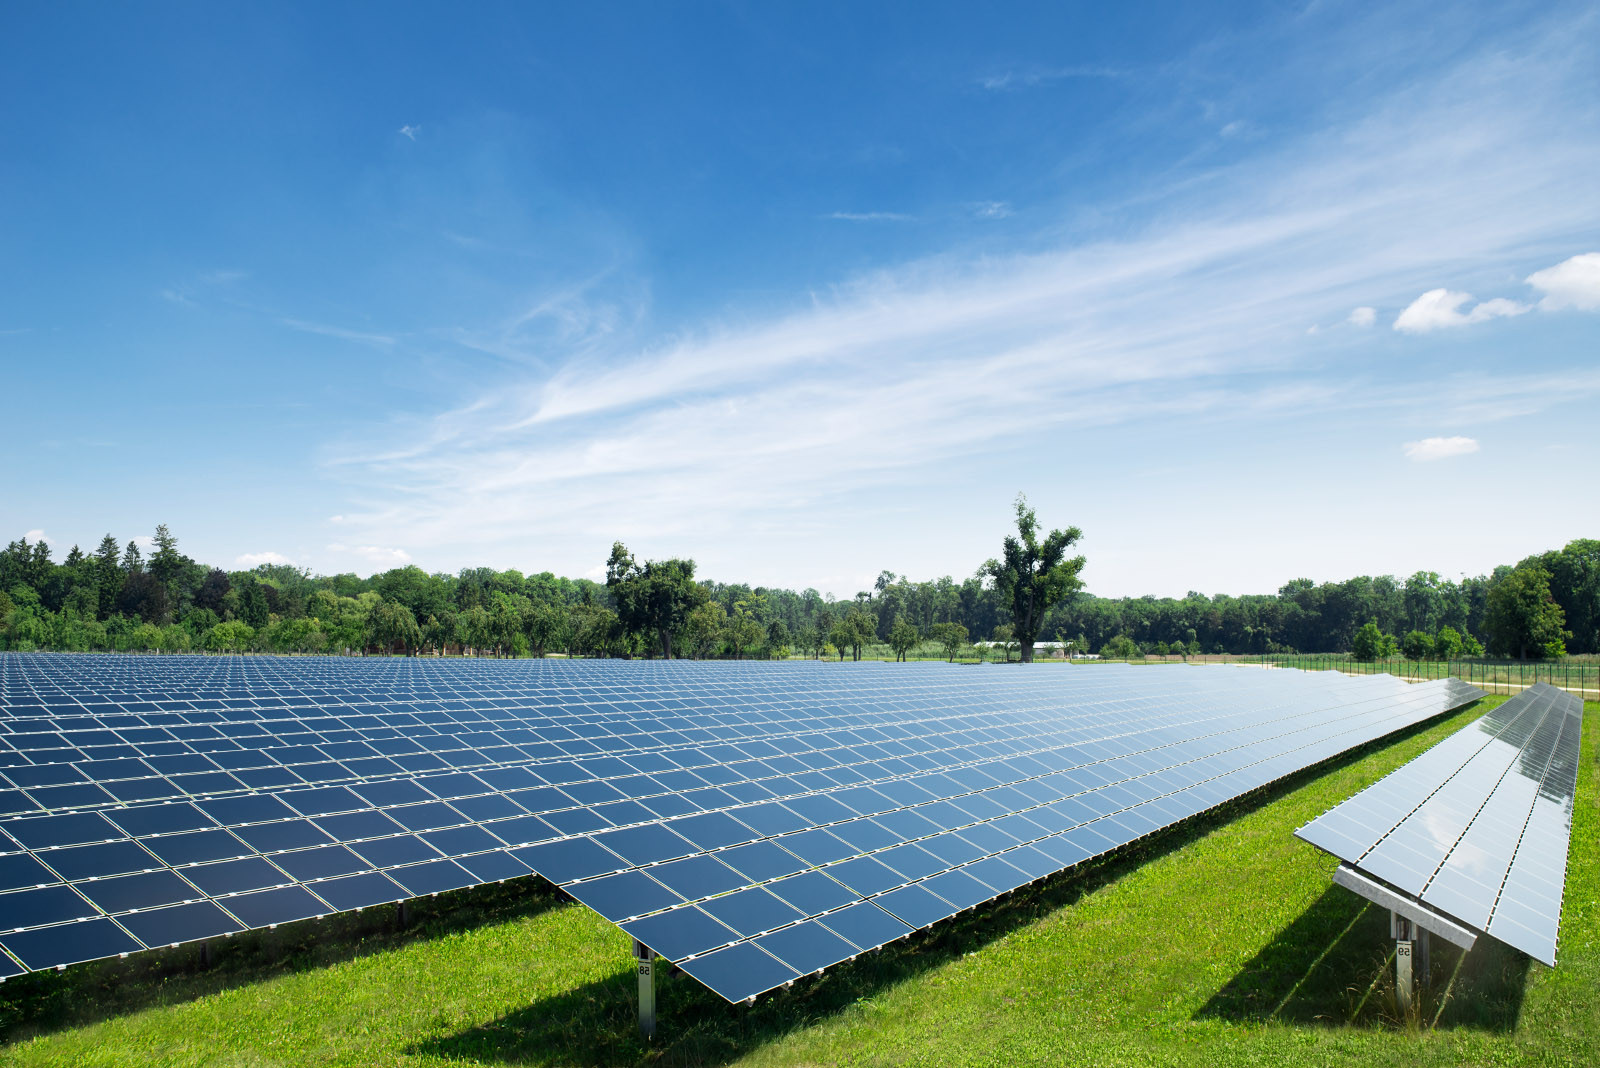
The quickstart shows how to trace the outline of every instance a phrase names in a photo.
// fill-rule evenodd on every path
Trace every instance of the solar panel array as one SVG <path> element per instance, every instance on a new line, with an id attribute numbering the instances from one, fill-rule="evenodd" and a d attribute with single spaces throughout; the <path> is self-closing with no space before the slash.
<path id="1" fill-rule="evenodd" d="M 401 900 L 538 872 L 734 1002 L 898 938 L 1350 748 L 1474 699 L 1480 692 L 1454 680 L 1410 686 L 1389 677 L 1212 668 L 1021 668 L 809 663 L 697 663 L 0 654 L 0 977 Z"/>
<path id="2" fill-rule="evenodd" d="M 1296 834 L 1362 871 L 1478 931 L 1485 932 L 1547 964 L 1555 963 L 1578 765 L 1583 707 L 1578 697 L 1542 683 L 1529 688 L 1360 793 L 1301 828 Z"/>

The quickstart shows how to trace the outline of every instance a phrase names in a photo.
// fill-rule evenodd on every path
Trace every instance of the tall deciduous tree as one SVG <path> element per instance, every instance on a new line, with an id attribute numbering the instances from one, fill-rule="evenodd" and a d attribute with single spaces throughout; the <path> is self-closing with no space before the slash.
<path id="1" fill-rule="evenodd" d="M 398 602 L 385 600 L 380 602 L 373 610 L 369 622 L 369 635 L 371 642 L 383 648 L 385 652 L 391 651 L 395 645 L 400 645 L 408 655 L 413 654 L 422 641 L 422 634 L 414 616 L 410 610 Z"/>
<path id="2" fill-rule="evenodd" d="M 934 624 L 930 631 L 930 637 L 939 643 L 952 663 L 955 656 L 966 643 L 968 638 L 968 629 L 959 623 L 942 622 Z"/>
<path id="3" fill-rule="evenodd" d="M 194 594 L 194 604 L 200 608 L 208 609 L 219 614 L 223 611 L 224 599 L 231 588 L 231 582 L 227 573 L 221 569 L 213 568 L 208 573 Z"/>
<path id="4" fill-rule="evenodd" d="M 742 600 L 735 603 L 733 612 L 729 617 L 723 631 L 723 638 L 732 649 L 736 659 L 742 658 L 744 650 L 753 646 L 761 640 L 764 630 L 753 606 L 748 601 Z"/>
<path id="5" fill-rule="evenodd" d="M 703 658 L 709 656 L 720 639 L 727 622 L 727 614 L 719 603 L 708 601 L 689 612 L 686 620 L 684 632 L 694 657 Z"/>
<path id="6" fill-rule="evenodd" d="M 1384 647 L 1384 636 L 1375 621 L 1369 621 L 1358 630 L 1353 639 L 1351 649 L 1352 654 L 1358 661 L 1374 661 L 1382 654 Z"/>
<path id="7" fill-rule="evenodd" d="M 897 618 L 890 630 L 888 640 L 899 661 L 905 661 L 907 652 L 921 639 L 917 629 L 903 618 Z"/>
<path id="8" fill-rule="evenodd" d="M 1566 627 L 1571 631 L 1570 650 L 1575 653 L 1600 653 L 1600 541 L 1592 539 L 1579 539 L 1571 542 L 1561 550 L 1548 552 L 1522 562 L 1535 564 L 1549 573 L 1551 594 L 1564 613 Z"/>
<path id="9" fill-rule="evenodd" d="M 638 563 L 621 542 L 615 542 L 607 567 L 607 585 L 616 601 L 618 618 L 626 629 L 651 635 L 659 643 L 662 657 L 670 660 L 673 654 L 672 635 L 682 630 L 690 613 L 708 597 L 704 587 L 694 581 L 695 562 L 691 559 L 672 559 Z"/>
<path id="10" fill-rule="evenodd" d="M 865 644 L 876 638 L 877 620 L 862 607 L 854 607 L 844 617 L 843 624 L 848 636 L 848 642 L 854 662 L 860 660 L 862 649 Z"/>
<path id="11" fill-rule="evenodd" d="M 1496 654 L 1524 659 L 1531 657 L 1565 655 L 1564 640 L 1570 636 L 1564 629 L 1564 613 L 1551 594 L 1549 573 L 1539 567 L 1520 566 L 1495 584 L 1489 591 L 1487 609 L 1483 626 L 1490 640 L 1490 651 Z"/>
<path id="12" fill-rule="evenodd" d="M 1020 493 L 1015 502 L 1017 535 L 1005 537 L 1002 558 L 988 560 L 983 569 L 1010 610 L 1016 639 L 1021 649 L 1021 662 L 1032 663 L 1034 642 L 1046 614 L 1055 604 L 1083 586 L 1078 576 L 1085 564 L 1083 555 L 1068 559 L 1065 552 L 1081 538 L 1081 531 L 1075 527 L 1052 531 L 1040 542 L 1036 515 Z"/>
<path id="13" fill-rule="evenodd" d="M 1426 633 L 1420 630 L 1412 630 L 1401 639 L 1400 646 L 1402 653 L 1408 659 L 1417 660 L 1430 659 L 1434 653 L 1434 642 Z"/>

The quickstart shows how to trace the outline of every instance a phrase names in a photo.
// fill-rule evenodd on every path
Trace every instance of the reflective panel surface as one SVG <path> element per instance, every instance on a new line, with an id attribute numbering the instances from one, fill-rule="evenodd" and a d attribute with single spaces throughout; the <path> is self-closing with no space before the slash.
<path id="1" fill-rule="evenodd" d="M 1578 697 L 1543 683 L 1530 687 L 1373 785 L 1296 831 L 1297 835 L 1374 877 L 1479 931 L 1485 932 L 1550 965 L 1555 961 L 1578 765 L 1583 708 Z"/>
<path id="2" fill-rule="evenodd" d="M 426 658 L 135 656 L 0 653 L 0 974 L 52 967 L 528 875 L 547 877 L 734 1002 L 898 938 L 1342 752 L 1475 699 L 1480 692 L 1455 680 L 1410 685 L 1389 677 L 1234 668 L 1039 665 L 1030 669 L 935 664 L 438 660 Z M 1525 879 L 1545 878 L 1529 852 Z"/>

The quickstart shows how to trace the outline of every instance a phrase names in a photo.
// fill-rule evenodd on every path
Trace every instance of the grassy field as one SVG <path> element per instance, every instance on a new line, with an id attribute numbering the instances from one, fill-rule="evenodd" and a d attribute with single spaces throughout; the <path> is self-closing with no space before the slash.
<path id="1" fill-rule="evenodd" d="M 14 980 L 0 987 L 0 1064 L 12 1065 L 873 1064 L 1402 1065 L 1600 1065 L 1600 817 L 1596 783 L 1600 708 L 1589 705 L 1558 969 L 1548 969 L 1485 939 L 1467 956 L 1435 942 L 1435 989 L 1416 1020 L 1396 1019 L 1389 982 L 1387 916 L 1329 882 L 1333 860 L 1293 838 L 1290 831 L 1480 714 L 1492 698 L 1476 707 L 1294 778 L 1220 812 L 1188 822 L 1108 861 L 1071 872 L 748 1007 L 729 1007 L 685 976 L 658 980 L 661 1032 L 649 1047 L 635 1037 L 634 981 L 625 939 L 616 928 L 551 890 L 512 885 L 433 898 L 418 908 L 411 928 L 396 931 L 389 908 L 232 939 L 202 971 L 193 948 Z"/>

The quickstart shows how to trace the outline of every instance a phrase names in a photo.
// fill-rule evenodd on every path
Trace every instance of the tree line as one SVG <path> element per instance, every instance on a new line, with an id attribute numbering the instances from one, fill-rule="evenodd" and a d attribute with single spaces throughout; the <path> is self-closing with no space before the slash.
<path id="1" fill-rule="evenodd" d="M 1081 590 L 1082 557 L 1065 556 L 1081 535 L 1075 527 L 1043 533 L 1026 501 L 1018 498 L 1015 533 L 1003 539 L 1002 553 L 967 577 L 916 581 L 888 570 L 852 598 L 699 579 L 692 559 L 639 560 L 620 542 L 612 547 L 604 582 L 476 567 L 445 575 L 409 566 L 371 575 L 317 575 L 304 568 L 269 564 L 233 572 L 193 561 L 164 524 L 144 549 L 107 535 L 92 553 L 74 546 L 57 562 L 48 543 L 17 539 L 0 552 L 0 649 L 324 653 L 713 657 L 830 656 L 859 658 L 868 650 L 960 656 L 974 641 L 991 639 L 1019 647 L 1029 660 L 1037 640 L 1104 655 L 1347 652 L 1366 657 L 1488 655 L 1531 658 L 1600 652 L 1600 541 L 1585 539 L 1460 582 L 1422 571 L 1407 578 L 1361 576 L 1338 582 L 1289 581 L 1273 595 L 1101 598 Z"/>

